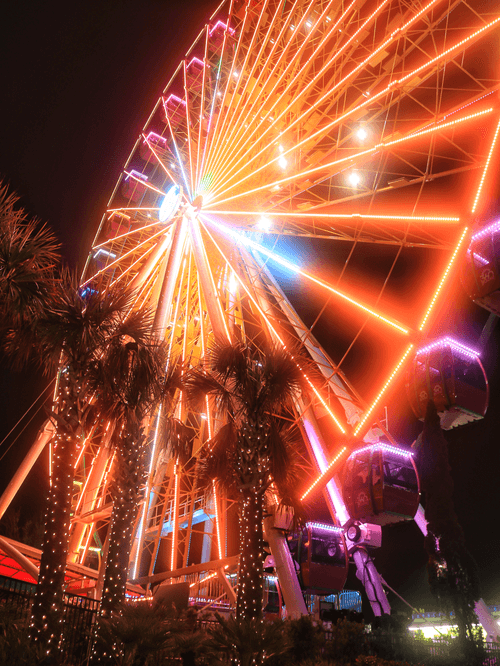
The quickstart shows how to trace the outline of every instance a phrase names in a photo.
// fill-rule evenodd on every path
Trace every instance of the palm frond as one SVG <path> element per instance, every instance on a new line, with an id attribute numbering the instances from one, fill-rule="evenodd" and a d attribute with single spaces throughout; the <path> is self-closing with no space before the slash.
<path id="1" fill-rule="evenodd" d="M 235 470 L 235 460 L 237 453 L 237 432 L 233 423 L 229 422 L 221 428 L 207 444 L 207 453 L 198 459 L 197 467 L 199 488 L 210 494 L 212 490 L 212 482 L 215 482 L 216 488 L 229 496 L 236 496 L 238 480 Z"/>
<path id="2" fill-rule="evenodd" d="M 202 369 L 193 368 L 187 372 L 184 379 L 184 384 L 187 394 L 188 400 L 194 409 L 200 411 L 205 411 L 205 399 L 207 396 L 213 398 L 221 415 L 231 416 L 233 412 L 233 393 L 228 386 L 215 375 Z"/>
<path id="3" fill-rule="evenodd" d="M 296 425 L 288 425 L 284 421 L 274 418 L 271 422 L 271 428 L 269 440 L 269 445 L 271 468 L 271 477 L 280 498 L 280 505 L 292 507 L 296 516 L 300 519 L 302 515 L 302 505 L 300 501 L 300 491 L 303 485 L 304 471 L 297 453 L 297 446 L 300 441 L 300 431 Z"/>
<path id="4" fill-rule="evenodd" d="M 174 458 L 178 459 L 183 466 L 191 456 L 193 436 L 194 438 L 193 430 L 189 428 L 183 423 L 177 419 L 170 417 L 166 418 L 166 438 L 167 444 Z"/>
<path id="5" fill-rule="evenodd" d="M 55 270 L 60 260 L 59 245 L 52 231 L 35 219 L 29 219 L 23 209 L 16 206 L 19 197 L 9 191 L 8 186 L 0 183 L 0 326 L 4 336 L 9 327 L 18 328 L 32 321 L 43 313 L 54 289 L 55 279 Z"/>

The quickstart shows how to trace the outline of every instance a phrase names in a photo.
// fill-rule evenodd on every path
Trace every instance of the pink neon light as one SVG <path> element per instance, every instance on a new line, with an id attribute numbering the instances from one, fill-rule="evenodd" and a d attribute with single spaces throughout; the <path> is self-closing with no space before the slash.
<path id="1" fill-rule="evenodd" d="M 304 418 L 303 423 L 317 463 L 321 473 L 324 473 L 328 466 L 325 454 L 312 426 L 306 418 Z M 340 523 L 343 524 L 349 520 L 349 515 L 338 489 L 334 481 L 330 480 L 326 487 L 331 500 Z"/>
<path id="2" fill-rule="evenodd" d="M 148 177 L 140 172 L 137 172 L 139 171 L 133 169 L 127 175 L 125 179 L 126 180 L 127 180 L 132 176 L 144 181 L 148 181 Z"/>
<path id="3" fill-rule="evenodd" d="M 473 254 L 473 260 L 478 262 L 479 264 L 486 265 L 490 264 L 491 262 L 474 251 Z M 467 250 L 467 255 L 470 256 L 471 254 L 471 249 Z"/>
<path id="4" fill-rule="evenodd" d="M 403 457 L 408 458 L 412 458 L 415 452 L 400 448 L 399 448 L 386 444 L 381 443 L 377 443 L 362 448 L 355 451 L 351 454 L 350 458 L 367 451 L 381 450 L 390 452 Z"/>
<path id="5" fill-rule="evenodd" d="M 219 28 L 219 26 L 223 28 L 225 30 L 229 30 L 230 34 L 234 34 L 235 30 L 227 26 L 223 21 L 219 20 L 214 25 L 211 29 L 209 33 L 210 37 L 213 33 L 213 32 Z"/>
<path id="6" fill-rule="evenodd" d="M 161 143 L 164 147 L 166 144 L 166 138 L 159 135 L 152 131 L 150 131 L 145 140 L 156 144 L 160 144 Z"/>
<path id="7" fill-rule="evenodd" d="M 205 66 L 203 61 L 196 57 L 193 57 L 191 61 L 188 63 L 187 68 L 188 68 L 195 63 L 202 67 L 204 67 Z"/>
<path id="8" fill-rule="evenodd" d="M 474 241 L 478 240 L 482 238 L 490 233 L 495 232 L 500 230 L 500 220 L 499 220 L 485 227 L 478 232 L 472 236 L 471 240 Z"/>
<path id="9" fill-rule="evenodd" d="M 445 346 L 449 346 L 457 351 L 470 357 L 476 360 L 480 356 L 480 352 L 468 347 L 457 341 L 448 336 L 446 336 L 416 351 L 417 356 L 437 348 Z"/>
<path id="10" fill-rule="evenodd" d="M 167 99 L 165 100 L 165 104 L 169 104 L 171 101 L 172 100 L 176 101 L 181 104 L 186 105 L 186 101 L 176 95 L 172 93 L 171 93 Z"/>

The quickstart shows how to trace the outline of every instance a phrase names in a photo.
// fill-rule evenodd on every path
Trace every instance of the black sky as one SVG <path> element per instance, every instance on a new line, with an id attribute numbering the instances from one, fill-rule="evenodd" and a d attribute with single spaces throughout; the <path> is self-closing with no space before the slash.
<path id="1" fill-rule="evenodd" d="M 18 0 L 4 4 L 0 13 L 0 95 L 0 173 L 19 194 L 24 208 L 53 226 L 62 244 L 63 254 L 71 266 L 81 269 L 108 199 L 128 155 L 153 106 L 181 58 L 217 6 L 217 2 L 198 0 L 74 0 L 67 2 Z M 500 600 L 500 538 L 496 527 L 500 510 L 499 463 L 500 395 L 496 333 L 490 340 L 484 356 L 491 383 L 492 397 L 489 413 L 483 421 L 447 435 L 456 487 L 456 508 L 471 550 L 480 567 L 486 600 Z M 393 527 L 384 532 L 384 547 L 375 557 L 385 578 L 415 605 L 428 603 L 422 538 L 414 524 Z M 31 372 L 16 378 L 4 371 L 1 376 L 0 436 L 6 433 L 36 396 L 46 381 Z M 465 331 L 469 340 L 477 339 L 486 315 L 470 304 L 457 287 L 453 294 L 453 307 L 442 316 L 456 332 Z M 419 432 L 419 425 L 410 414 L 404 396 L 389 404 L 389 412 L 396 434 L 410 440 Z M 40 413 L 4 458 L 0 487 L 6 485 L 10 473 L 29 446 L 44 413 Z M 43 460 L 30 477 L 30 511 L 38 508 L 45 484 Z M 0 454 L 11 440 L 0 448 Z"/>

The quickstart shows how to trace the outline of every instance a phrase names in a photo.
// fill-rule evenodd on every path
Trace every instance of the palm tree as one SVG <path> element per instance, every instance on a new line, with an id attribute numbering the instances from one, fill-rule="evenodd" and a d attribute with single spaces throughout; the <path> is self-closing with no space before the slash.
<path id="1" fill-rule="evenodd" d="M 15 194 L 9 192 L 9 187 L 0 181 L 0 338 L 4 338 L 9 329 L 17 330 L 26 326 L 32 326 L 34 321 L 44 312 L 55 285 L 55 270 L 60 260 L 59 245 L 54 235 L 47 227 L 40 225 L 36 219 L 29 219 L 25 211 L 16 205 L 19 200 Z"/>
<path id="2" fill-rule="evenodd" d="M 151 335 L 151 319 L 146 311 L 137 311 L 129 316 L 123 328 L 125 334 L 110 341 L 105 353 L 91 364 L 88 374 L 90 383 L 95 389 L 95 407 L 100 416 L 113 424 L 112 444 L 115 454 L 112 489 L 113 509 L 108 540 L 109 544 L 103 594 L 101 601 L 101 613 L 108 616 L 119 604 L 124 603 L 133 528 L 138 509 L 138 500 L 146 471 L 146 439 L 149 416 L 154 408 L 162 405 L 162 422 L 169 416 L 176 391 L 181 387 L 180 376 L 176 363 L 167 364 L 167 347 Z"/>
<path id="3" fill-rule="evenodd" d="M 31 326 L 26 326 L 10 334 L 7 345 L 10 353 L 20 358 L 27 357 L 27 350 L 35 350 L 39 360 L 48 373 L 59 367 L 57 395 L 50 415 L 56 425 L 56 433 L 53 444 L 52 474 L 45 519 L 45 528 L 36 597 L 33 605 L 30 632 L 32 638 L 43 645 L 47 652 L 55 652 L 61 640 L 63 613 L 63 588 L 68 546 L 74 468 L 77 446 L 83 436 L 85 416 L 90 408 L 89 389 L 87 371 L 92 362 L 101 356 L 111 340 L 122 335 L 126 327 L 126 318 L 123 313 L 130 309 L 131 296 L 121 289 L 109 290 L 103 293 L 90 289 L 83 291 L 78 289 L 76 280 L 64 271 L 55 289 L 52 293 L 43 313 L 35 317 Z"/>
<path id="4" fill-rule="evenodd" d="M 267 491 L 274 485 L 283 502 L 293 505 L 295 496 L 293 489 L 299 486 L 298 480 L 299 470 L 291 443 L 292 429 L 286 427 L 275 415 L 293 410 L 293 399 L 303 387 L 303 374 L 291 355 L 280 349 L 268 347 L 261 351 L 252 345 L 234 344 L 215 344 L 211 350 L 208 361 L 209 369 L 195 369 L 188 373 L 185 381 L 190 400 L 195 404 L 206 396 L 210 398 L 218 415 L 226 421 L 206 448 L 206 456 L 201 462 L 202 477 L 211 485 L 213 479 L 223 490 L 236 494 L 240 508 L 240 557 L 236 617 L 240 619 L 260 618 L 262 614 L 263 542 L 263 530 L 262 523 Z"/>

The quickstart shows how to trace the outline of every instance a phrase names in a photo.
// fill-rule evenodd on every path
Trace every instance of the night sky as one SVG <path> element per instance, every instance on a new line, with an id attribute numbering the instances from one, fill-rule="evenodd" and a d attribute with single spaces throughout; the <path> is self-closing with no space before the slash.
<path id="1" fill-rule="evenodd" d="M 61 242 L 64 257 L 73 268 L 81 270 L 108 199 L 128 155 L 153 106 L 181 58 L 217 6 L 217 2 L 198 0 L 179 1 L 155 0 L 76 0 L 65 2 L 17 0 L 3 5 L 0 15 L 1 94 L 0 121 L 0 175 L 16 190 L 29 213 L 51 224 Z M 490 380 L 491 396 L 490 409 L 484 420 L 447 434 L 455 483 L 456 510 L 467 537 L 468 547 L 480 566 L 485 600 L 500 601 L 500 538 L 497 526 L 500 509 L 499 481 L 500 373 L 496 370 L 498 334 L 496 330 L 485 349 L 484 361 Z M 415 606 L 431 605 L 427 588 L 423 539 L 414 523 L 384 529 L 384 546 L 376 555 L 376 562 L 388 582 Z M 0 435 L 2 439 L 48 382 L 32 370 L 14 378 L 4 367 L 1 377 Z M 472 342 L 478 338 L 488 314 L 468 302 L 456 279 L 449 295 L 451 305 L 444 307 L 441 319 L 449 329 Z M 395 435 L 411 443 L 422 427 L 410 413 L 405 397 L 398 396 L 389 405 L 389 425 Z M 1 488 L 8 482 L 9 474 L 21 460 L 43 418 L 41 410 L 2 460 Z M 29 486 L 18 503 L 26 514 L 39 510 L 44 489 L 46 460 L 42 460 L 29 477 Z M 0 456 L 12 441 L 11 437 L 0 448 Z"/>

